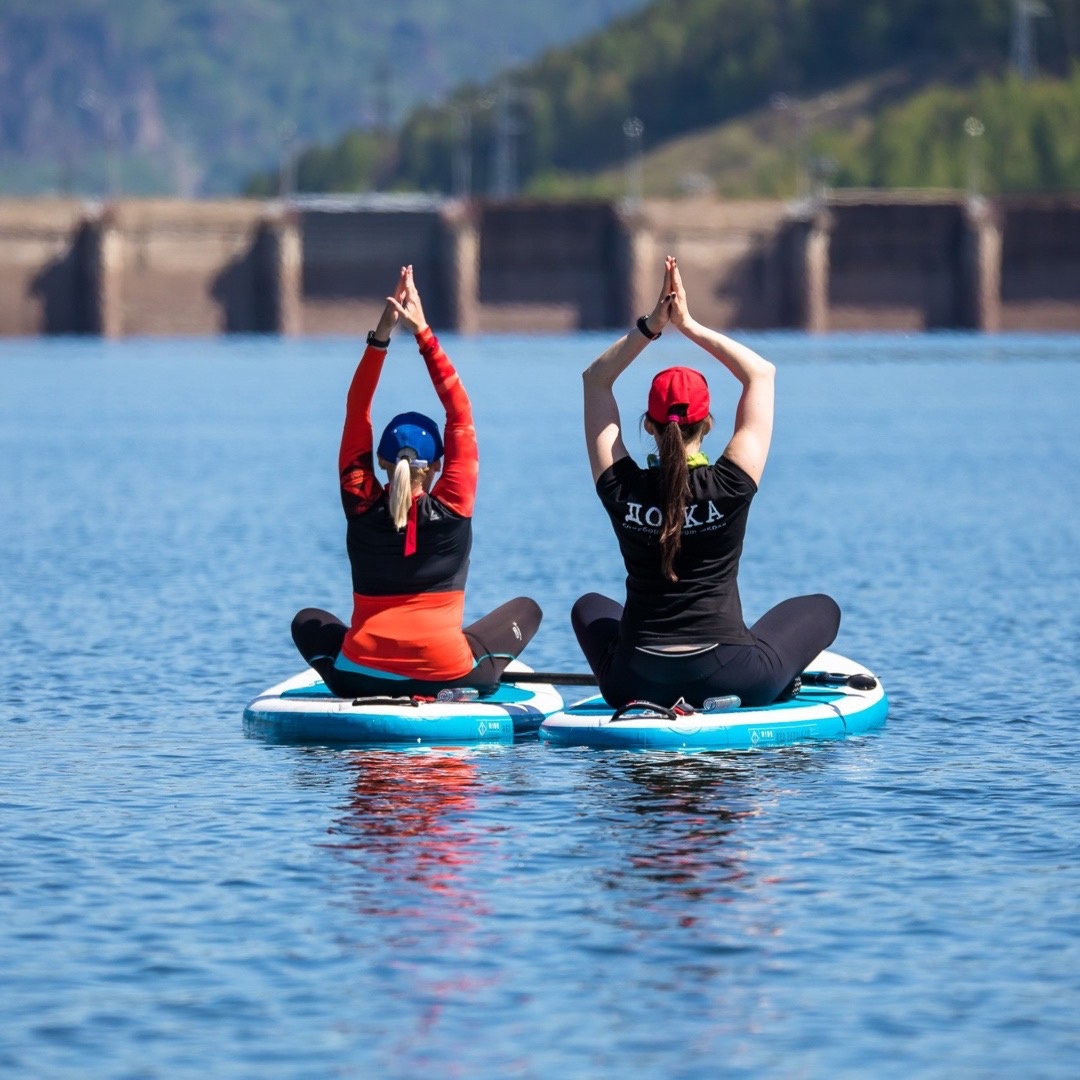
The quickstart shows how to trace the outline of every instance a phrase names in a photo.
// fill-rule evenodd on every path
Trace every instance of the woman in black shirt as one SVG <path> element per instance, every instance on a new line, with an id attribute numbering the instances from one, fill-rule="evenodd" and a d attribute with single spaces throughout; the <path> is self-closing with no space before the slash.
<path id="1" fill-rule="evenodd" d="M 748 511 L 766 463 L 773 425 L 775 367 L 749 348 L 697 322 L 690 315 L 676 259 L 667 256 L 662 290 L 653 311 L 594 361 L 584 373 L 586 439 L 596 490 L 611 520 L 628 573 L 625 606 L 594 592 L 579 598 L 572 611 L 573 628 L 606 700 L 615 707 L 640 699 L 670 706 L 680 698 L 699 708 L 708 697 L 736 694 L 745 706 L 767 705 L 789 692 L 798 674 L 836 638 L 841 612 L 830 596 L 816 595 L 786 599 L 748 628 L 743 620 L 737 577 Z M 707 380 L 693 368 L 677 367 L 660 372 L 652 382 L 644 427 L 656 440 L 658 451 L 643 470 L 628 456 L 612 384 L 669 323 L 725 366 L 743 385 L 731 437 L 720 459 L 710 466 L 700 446 L 712 426 Z"/>

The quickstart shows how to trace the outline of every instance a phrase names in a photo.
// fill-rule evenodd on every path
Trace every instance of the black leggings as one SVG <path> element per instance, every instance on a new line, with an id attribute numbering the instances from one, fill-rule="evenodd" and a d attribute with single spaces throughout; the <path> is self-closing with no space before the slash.
<path id="1" fill-rule="evenodd" d="M 300 653 L 310 666 L 316 670 L 333 694 L 340 697 L 434 695 L 438 690 L 453 687 L 472 687 L 485 690 L 494 689 L 511 658 L 517 657 L 536 633 L 542 618 L 541 608 L 529 597 L 519 597 L 498 607 L 462 630 L 477 661 L 472 670 L 457 679 L 419 680 L 384 679 L 362 673 L 338 669 L 333 665 L 349 628 L 333 615 L 320 609 L 310 608 L 301 610 L 292 621 L 292 637 Z"/>
<path id="2" fill-rule="evenodd" d="M 710 696 L 738 695 L 744 706 L 763 706 L 773 703 L 817 655 L 834 641 L 840 625 L 840 609 L 831 597 L 821 594 L 791 598 L 775 606 L 750 627 L 753 643 L 744 645 L 705 644 L 691 652 L 663 653 L 626 644 L 619 637 L 623 606 L 600 594 L 590 593 L 577 600 L 571 614 L 574 631 L 606 701 L 617 708 L 632 700 L 645 700 L 669 707 L 681 697 L 698 708 Z"/>

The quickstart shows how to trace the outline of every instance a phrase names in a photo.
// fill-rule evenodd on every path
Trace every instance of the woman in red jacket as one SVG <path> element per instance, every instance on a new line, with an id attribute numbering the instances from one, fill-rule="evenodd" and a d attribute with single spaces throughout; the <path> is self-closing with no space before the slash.
<path id="1" fill-rule="evenodd" d="M 292 621 L 292 636 L 301 654 L 338 697 L 426 695 L 448 687 L 494 688 L 508 662 L 519 654 L 537 631 L 543 613 L 530 597 L 515 598 L 463 629 L 464 592 L 472 540 L 472 519 L 479 465 L 471 404 L 455 369 L 425 320 L 411 265 L 406 266 L 375 330 L 371 332 L 348 394 L 345 424 L 338 461 L 353 590 L 353 612 L 349 627 L 328 612 L 312 608 L 301 610 Z M 375 473 L 371 405 L 393 330 L 400 319 L 414 335 L 433 385 L 447 416 L 442 437 L 435 422 L 415 411 L 398 415 L 386 426 L 377 448 L 378 466 L 387 472 L 388 484 L 383 486 Z"/>

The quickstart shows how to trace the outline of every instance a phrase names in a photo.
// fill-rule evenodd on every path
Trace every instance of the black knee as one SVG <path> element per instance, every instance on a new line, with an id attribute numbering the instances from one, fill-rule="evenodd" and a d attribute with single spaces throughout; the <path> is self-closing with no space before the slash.
<path id="1" fill-rule="evenodd" d="M 529 597 L 522 596 L 516 598 L 510 603 L 514 605 L 514 613 L 516 621 L 520 624 L 524 634 L 526 627 L 530 630 L 526 636 L 526 641 L 532 637 L 541 624 L 543 616 L 542 609 L 536 601 Z"/>
<path id="2" fill-rule="evenodd" d="M 299 645 L 299 640 L 305 637 L 305 628 L 315 621 L 317 616 L 321 614 L 318 609 L 306 608 L 297 612 L 292 621 L 290 630 L 293 641 Z"/>
<path id="3" fill-rule="evenodd" d="M 291 624 L 291 634 L 295 645 L 302 656 L 311 664 L 314 659 L 325 657 L 332 660 L 339 651 L 347 629 L 335 616 L 321 609 L 307 608 L 297 613 Z"/>
<path id="4" fill-rule="evenodd" d="M 537 602 L 529 597 L 521 596 L 509 601 L 502 609 L 510 620 L 509 631 L 513 639 L 508 648 L 517 655 L 528 645 L 538 630 L 543 617 L 542 610 Z"/>
<path id="5" fill-rule="evenodd" d="M 831 644 L 835 639 L 839 630 L 842 614 L 839 605 L 832 597 L 825 594 L 815 594 L 814 599 L 818 607 L 820 624 L 824 632 L 828 633 L 829 640 L 827 644 Z"/>
<path id="6" fill-rule="evenodd" d="M 605 595 L 593 592 L 582 595 L 573 605 L 571 611 L 571 622 L 576 633 L 580 633 L 585 627 L 599 619 L 612 619 L 618 622 L 622 618 L 623 606 Z"/>

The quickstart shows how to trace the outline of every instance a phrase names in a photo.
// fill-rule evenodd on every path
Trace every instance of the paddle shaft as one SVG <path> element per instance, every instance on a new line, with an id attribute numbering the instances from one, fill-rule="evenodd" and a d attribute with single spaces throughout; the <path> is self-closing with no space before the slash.
<path id="1" fill-rule="evenodd" d="M 597 685 L 597 678 L 591 673 L 547 672 L 535 672 L 505 671 L 499 680 L 504 683 L 543 683 L 548 684 L 592 686 Z"/>
<path id="2" fill-rule="evenodd" d="M 525 672 L 505 671 L 499 680 L 504 683 L 543 683 L 547 684 L 592 686 L 597 685 L 597 678 L 591 673 L 551 672 Z M 804 672 L 801 677 L 803 682 L 808 685 L 827 686 L 847 685 L 860 690 L 870 690 L 876 686 L 876 680 L 871 676 L 863 674 L 812 672 Z"/>

